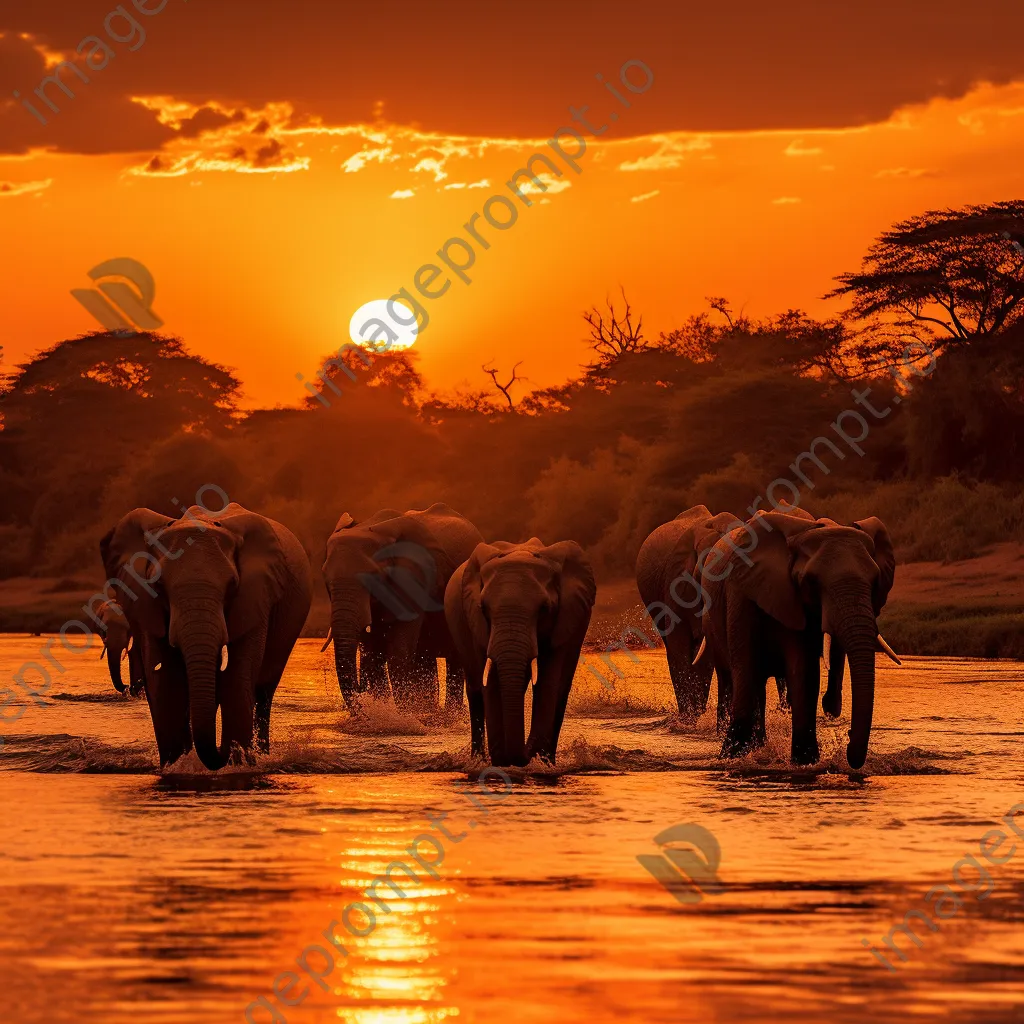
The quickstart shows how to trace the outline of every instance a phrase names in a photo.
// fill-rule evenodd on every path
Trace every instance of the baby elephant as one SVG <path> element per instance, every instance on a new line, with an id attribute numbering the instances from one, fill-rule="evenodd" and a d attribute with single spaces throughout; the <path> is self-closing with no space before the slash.
<path id="1" fill-rule="evenodd" d="M 451 577 L 445 592 L 445 615 L 466 673 L 474 754 L 483 754 L 485 725 L 488 751 L 492 765 L 526 765 L 535 755 L 553 764 L 568 697 L 597 592 L 592 569 L 580 546 L 572 540 L 548 545 L 533 537 L 524 544 L 481 543 Z M 524 700 L 529 682 L 534 686 L 531 734 L 524 748 Z"/>
<path id="2" fill-rule="evenodd" d="M 143 689 L 145 680 L 141 645 L 134 643 L 131 627 L 120 605 L 111 599 L 99 606 L 98 613 L 104 631 L 103 652 L 106 656 L 108 669 L 112 683 L 120 694 L 130 692 L 131 696 L 137 696 Z M 128 655 L 129 675 L 129 687 L 124 686 L 121 673 L 121 663 L 126 650 Z"/>

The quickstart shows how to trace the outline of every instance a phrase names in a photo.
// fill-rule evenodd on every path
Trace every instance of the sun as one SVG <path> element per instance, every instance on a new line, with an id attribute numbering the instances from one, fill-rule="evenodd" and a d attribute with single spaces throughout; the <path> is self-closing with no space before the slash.
<path id="1" fill-rule="evenodd" d="M 403 324 L 396 321 L 389 311 L 389 300 L 377 299 L 368 302 L 358 308 L 351 318 L 349 328 L 351 338 L 355 344 L 366 347 L 372 347 L 376 344 L 388 347 L 387 342 L 391 340 L 390 349 L 399 350 L 410 348 L 415 342 L 418 334 L 418 326 L 413 312 L 401 299 L 391 304 L 398 317 L 408 322 Z"/>

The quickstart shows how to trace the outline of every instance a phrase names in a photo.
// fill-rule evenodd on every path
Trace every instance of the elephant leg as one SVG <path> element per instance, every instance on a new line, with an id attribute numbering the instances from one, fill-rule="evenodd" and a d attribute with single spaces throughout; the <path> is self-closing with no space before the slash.
<path id="1" fill-rule="evenodd" d="M 700 717 L 706 709 L 713 669 L 711 658 L 707 652 L 695 667 L 692 663 L 697 647 L 685 626 L 664 635 L 664 639 L 670 674 L 680 716 L 686 719 L 695 719 Z"/>
<path id="2" fill-rule="evenodd" d="M 180 653 L 162 642 L 150 656 L 146 674 L 145 691 L 150 708 L 159 755 L 161 768 L 174 763 L 193 747 L 190 724 L 188 686 L 184 663 Z M 162 666 L 156 671 L 157 663 Z"/>
<path id="3" fill-rule="evenodd" d="M 549 754 L 550 764 L 555 764 L 560 733 L 563 722 L 571 687 L 571 680 L 564 685 L 558 696 L 553 725 L 553 730 Z"/>
<path id="4" fill-rule="evenodd" d="M 425 668 L 423 660 L 419 658 L 422 621 L 422 617 L 410 621 L 389 623 L 385 639 L 387 668 L 396 705 L 403 710 L 413 712 L 419 710 L 425 688 L 421 675 Z M 436 681 L 436 662 L 434 669 Z"/>
<path id="5" fill-rule="evenodd" d="M 842 689 L 844 678 L 846 652 L 836 638 L 832 637 L 830 644 L 828 666 L 827 689 L 822 701 L 822 709 L 826 716 L 835 720 L 840 716 L 842 708 Z"/>
<path id="6" fill-rule="evenodd" d="M 382 653 L 377 650 L 361 646 L 359 664 L 359 691 L 369 693 L 372 698 L 379 700 L 387 700 L 391 692 L 385 667 L 385 659 Z"/>
<path id="7" fill-rule="evenodd" d="M 229 663 L 226 670 L 217 674 L 217 696 L 221 711 L 222 735 L 220 746 L 221 754 L 237 764 L 244 758 L 250 761 L 253 744 L 255 701 L 255 689 L 263 667 L 266 638 L 266 629 L 256 629 L 230 645 Z"/>
<path id="8" fill-rule="evenodd" d="M 270 717 L 273 698 L 276 686 L 270 688 L 258 686 L 255 693 L 255 725 L 257 749 L 262 753 L 267 754 L 270 748 Z"/>
<path id="9" fill-rule="evenodd" d="M 819 761 L 819 749 L 816 734 L 816 716 L 820 679 L 817 656 L 809 651 L 806 637 L 799 635 L 792 638 L 786 645 L 786 677 L 790 687 L 792 715 L 791 760 L 795 765 L 809 765 Z"/>
<path id="10" fill-rule="evenodd" d="M 727 731 L 731 718 L 733 687 L 733 682 L 731 669 L 727 667 L 723 668 L 716 667 L 715 671 L 717 676 L 717 714 L 716 731 L 720 735 Z"/>
<path id="11" fill-rule="evenodd" d="M 778 696 L 778 707 L 783 710 L 790 710 L 790 705 L 787 689 L 787 680 L 785 675 L 776 675 L 775 679 Z"/>
<path id="12" fill-rule="evenodd" d="M 470 714 L 471 732 L 471 749 L 473 756 L 480 757 L 485 756 L 485 708 L 482 690 L 468 691 L 468 701 Z"/>
<path id="13" fill-rule="evenodd" d="M 755 629 L 754 613 L 748 600 L 737 594 L 726 591 L 727 643 L 733 687 L 731 715 L 721 752 L 721 757 L 740 757 L 757 746 L 756 729 L 767 677 L 758 671 L 756 646 L 759 638 Z M 761 698 L 757 696 L 760 682 Z"/>
<path id="14" fill-rule="evenodd" d="M 137 696 L 144 690 L 145 682 L 145 673 L 140 643 L 136 642 L 128 653 L 129 671 L 129 692 L 132 697 Z"/>
<path id="15" fill-rule="evenodd" d="M 465 679 L 465 673 L 460 663 L 449 656 L 445 659 L 446 671 L 445 702 L 444 706 L 445 718 L 452 723 L 461 715 L 464 705 Z"/>

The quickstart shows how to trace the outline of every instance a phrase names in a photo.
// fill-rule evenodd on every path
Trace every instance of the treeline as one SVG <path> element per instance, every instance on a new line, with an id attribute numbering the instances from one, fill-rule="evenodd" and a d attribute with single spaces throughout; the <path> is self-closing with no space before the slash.
<path id="1" fill-rule="evenodd" d="M 740 514 L 821 435 L 844 409 L 855 408 L 850 389 L 870 389 L 872 405 L 893 411 L 872 425 L 860 456 L 843 446 L 844 460 L 818 449 L 827 471 L 811 466 L 803 502 L 813 513 L 848 520 L 875 513 L 887 521 L 903 558 L 961 558 L 996 540 L 1024 539 L 1024 360 L 1017 304 L 1024 295 L 1022 259 L 1002 226 L 1024 224 L 1024 202 L 929 214 L 897 226 L 868 253 L 862 273 L 839 279 L 854 303 L 848 320 L 822 323 L 793 310 L 759 321 L 736 315 L 721 298 L 674 333 L 648 340 L 627 306 L 587 314 L 594 360 L 570 383 L 521 397 L 489 387 L 453 396 L 427 393 L 414 353 L 381 353 L 326 368 L 329 408 L 310 395 L 299 409 L 239 411 L 241 383 L 232 372 L 189 353 L 181 340 L 163 335 L 95 333 L 60 343 L 17 369 L 0 392 L 0 577 L 98 571 L 97 540 L 126 510 L 143 505 L 176 517 L 204 483 L 217 484 L 233 499 L 284 522 L 300 536 L 318 568 L 326 539 L 342 510 L 360 518 L 386 506 L 402 510 L 444 500 L 471 518 L 488 538 L 580 540 L 605 578 L 629 574 L 639 545 L 650 530 L 696 502 Z M 909 297 L 894 287 L 893 245 L 916 246 Z M 921 261 L 924 250 L 945 260 L 923 295 Z M 984 258 L 958 270 L 967 284 L 960 288 L 953 273 L 965 258 L 964 232 Z M 951 331 L 929 323 L 937 299 L 949 299 Z M 947 252 L 926 232 L 944 218 Z M 952 214 L 962 232 L 948 230 Z"/>

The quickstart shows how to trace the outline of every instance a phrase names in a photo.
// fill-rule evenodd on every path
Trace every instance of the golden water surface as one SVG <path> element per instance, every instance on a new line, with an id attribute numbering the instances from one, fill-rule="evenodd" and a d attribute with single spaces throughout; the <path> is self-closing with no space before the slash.
<path id="1" fill-rule="evenodd" d="M 917 918 L 921 946 L 898 934 L 903 962 L 882 941 L 911 909 L 935 917 L 924 895 L 934 886 L 951 885 L 953 867 L 1024 797 L 1022 667 L 1016 663 L 910 658 L 901 670 L 880 662 L 871 751 L 862 774 L 844 770 L 849 693 L 838 725 L 818 719 L 823 762 L 811 771 L 788 767 L 789 720 L 770 689 L 769 745 L 747 759 L 720 762 L 712 707 L 695 727 L 677 722 L 662 653 L 616 658 L 623 676 L 610 694 L 581 670 L 564 726 L 556 771 L 516 772 L 509 793 L 498 779 L 485 796 L 469 753 L 468 725 L 420 724 L 381 704 L 355 722 L 344 712 L 329 658 L 310 640 L 299 642 L 274 703 L 271 753 L 254 768 L 208 773 L 192 755 L 160 774 L 146 702 L 117 696 L 95 654 L 62 655 L 66 671 L 16 722 L 1 723 L 0 959 L 4 1020 L 23 1022 L 244 1022 L 341 1022 L 345 1024 L 436 1024 L 440 1022 L 771 1021 L 1024 1021 L 1024 843 L 1004 865 L 986 864 L 990 885 L 962 867 L 961 905 L 931 930 Z M 437 866 L 388 902 L 365 938 L 336 929 L 347 951 L 330 970 L 319 953 L 306 952 L 318 985 L 295 962 L 351 904 L 368 900 L 363 889 L 447 812 L 442 854 L 424 840 L 416 849 Z M 641 866 L 636 856 L 659 853 L 653 836 L 679 823 L 695 823 L 713 834 L 721 847 L 721 891 L 682 905 Z M 7 635 L 0 642 L 0 679 L 36 657 L 45 638 Z M 862 938 L 888 955 L 891 971 L 865 947 Z M 366 915 L 355 910 L 350 922 L 365 931 Z"/>

